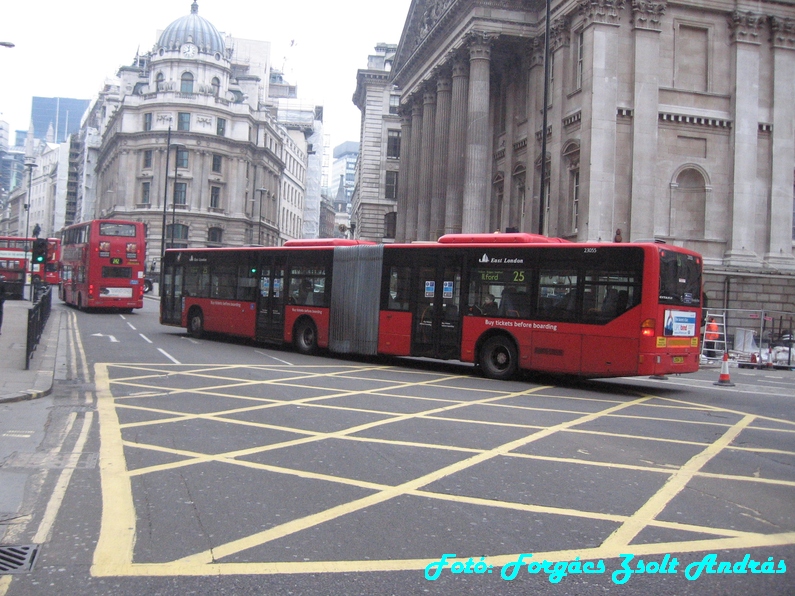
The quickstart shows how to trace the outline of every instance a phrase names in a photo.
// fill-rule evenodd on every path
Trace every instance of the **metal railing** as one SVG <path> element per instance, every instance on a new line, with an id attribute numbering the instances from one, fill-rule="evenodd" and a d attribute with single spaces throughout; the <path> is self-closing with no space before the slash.
<path id="1" fill-rule="evenodd" d="M 35 301 L 32 308 L 28 311 L 27 334 L 26 351 L 25 370 L 28 370 L 31 358 L 38 345 L 40 339 L 51 311 L 51 285 L 44 288 L 38 285 L 35 290 Z"/>
<path id="2" fill-rule="evenodd" d="M 708 359 L 721 358 L 724 350 L 728 352 L 730 357 L 735 360 L 789 367 L 795 366 L 795 312 L 738 309 L 717 309 L 709 308 L 704 311 L 704 325 L 713 316 L 718 324 L 719 339 L 715 342 L 708 341 L 706 326 L 702 332 L 702 356 Z"/>

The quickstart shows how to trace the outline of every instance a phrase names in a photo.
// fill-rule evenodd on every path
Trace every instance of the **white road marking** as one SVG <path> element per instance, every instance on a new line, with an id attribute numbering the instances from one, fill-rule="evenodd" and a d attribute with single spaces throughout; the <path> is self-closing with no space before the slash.
<path id="1" fill-rule="evenodd" d="M 154 343 L 149 339 L 143 334 L 139 334 L 145 341 L 151 344 Z"/>
<path id="2" fill-rule="evenodd" d="M 94 333 L 96 334 L 92 334 L 92 336 L 99 337 L 106 337 L 110 338 L 111 343 L 121 343 L 112 335 L 106 335 L 99 333 Z"/>
<path id="3" fill-rule="evenodd" d="M 290 366 L 294 366 L 294 364 L 280 359 L 273 356 L 264 352 L 257 350 L 254 351 L 259 354 L 277 361 L 283 364 Z"/>
<path id="4" fill-rule="evenodd" d="M 159 353 L 160 352 L 175 364 L 181 364 L 181 362 L 180 362 L 174 358 L 161 348 L 158 348 Z"/>

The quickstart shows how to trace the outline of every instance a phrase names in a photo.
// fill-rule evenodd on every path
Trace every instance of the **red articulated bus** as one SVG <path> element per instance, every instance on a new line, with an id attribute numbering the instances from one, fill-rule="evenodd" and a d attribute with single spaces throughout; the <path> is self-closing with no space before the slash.
<path id="1" fill-rule="evenodd" d="M 292 241 L 279 248 L 181 249 L 166 251 L 160 323 L 184 327 L 195 337 L 207 332 L 230 334 L 265 342 L 292 343 L 299 352 L 309 354 L 323 347 L 334 353 L 427 357 L 476 363 L 489 378 L 509 379 L 520 369 L 596 378 L 684 373 L 698 371 L 702 257 L 692 251 L 660 243 L 571 243 L 560 239 L 521 234 L 445 235 L 435 243 L 382 245 L 348 240 Z"/>
<path id="2" fill-rule="evenodd" d="M 6 285 L 6 291 L 12 298 L 22 298 L 24 286 L 26 282 L 26 274 L 30 273 L 32 283 L 44 282 L 56 286 L 59 282 L 60 239 L 56 238 L 47 239 L 48 249 L 45 264 L 32 263 L 33 245 L 36 238 L 0 237 L 0 274 L 4 277 Z"/>
<path id="3" fill-rule="evenodd" d="M 146 251 L 144 224 L 140 222 L 106 219 L 75 224 L 64 229 L 62 233 L 62 248 L 60 298 L 65 302 L 81 310 L 95 308 L 114 308 L 129 312 L 143 307 L 144 283 L 144 264 Z"/>

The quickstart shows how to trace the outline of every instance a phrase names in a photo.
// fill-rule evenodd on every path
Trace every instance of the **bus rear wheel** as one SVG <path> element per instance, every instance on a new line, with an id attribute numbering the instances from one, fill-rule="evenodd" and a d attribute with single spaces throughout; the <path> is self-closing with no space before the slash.
<path id="1" fill-rule="evenodd" d="M 201 338 L 204 332 L 203 323 L 203 316 L 202 311 L 198 308 L 193 308 L 188 315 L 188 333 L 193 337 L 197 339 Z"/>
<path id="2" fill-rule="evenodd" d="M 516 348 L 513 342 L 507 337 L 498 335 L 490 338 L 484 343 L 479 352 L 479 361 L 484 374 L 486 377 L 497 380 L 507 380 L 512 378 L 516 373 L 518 369 L 518 356 Z"/>
<path id="3" fill-rule="evenodd" d="M 307 355 L 313 354 L 317 349 L 317 331 L 313 322 L 306 318 L 299 321 L 296 325 L 293 336 L 294 347 L 299 353 Z"/>

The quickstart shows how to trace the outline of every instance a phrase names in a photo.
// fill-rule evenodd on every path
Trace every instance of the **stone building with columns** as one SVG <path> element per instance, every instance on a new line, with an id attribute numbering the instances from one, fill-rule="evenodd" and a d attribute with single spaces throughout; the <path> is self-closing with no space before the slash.
<path id="1" fill-rule="evenodd" d="M 199 15 L 195 0 L 189 14 L 172 21 L 160 34 L 151 51 L 137 55 L 133 65 L 120 68 L 117 82 L 91 106 L 85 125 L 95 131 L 93 143 L 87 143 L 86 169 L 96 171 L 95 188 L 83 200 L 96 217 L 112 217 L 146 222 L 149 265 L 159 261 L 163 244 L 178 247 L 280 245 L 285 239 L 301 237 L 300 211 L 306 184 L 307 143 L 304 134 L 292 134 L 278 120 L 277 111 L 269 97 L 270 43 L 221 35 L 214 25 Z"/>
<path id="2" fill-rule="evenodd" d="M 781 289 L 773 297 L 747 301 L 795 312 L 795 226 L 795 0 L 550 0 L 547 126 L 543 132 L 546 0 L 413 0 L 393 65 L 392 82 L 402 89 L 401 160 L 397 202 L 397 240 L 432 240 L 442 233 L 516 230 L 592 242 L 660 240 L 703 253 L 710 304 L 735 307 L 727 288 L 750 295 L 763 281 Z M 544 197 L 540 197 L 543 133 L 546 137 Z"/>

